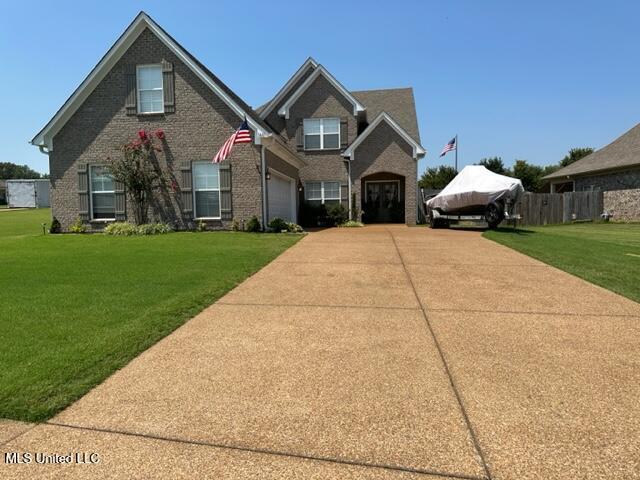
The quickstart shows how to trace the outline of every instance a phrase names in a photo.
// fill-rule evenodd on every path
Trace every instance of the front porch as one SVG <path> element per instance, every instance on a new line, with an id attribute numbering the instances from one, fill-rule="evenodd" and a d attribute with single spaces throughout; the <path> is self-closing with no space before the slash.
<path id="1" fill-rule="evenodd" d="M 380 172 L 363 177 L 360 181 L 360 206 L 362 214 L 362 221 L 365 223 L 405 223 L 405 192 L 406 188 L 404 176 L 388 172 Z"/>

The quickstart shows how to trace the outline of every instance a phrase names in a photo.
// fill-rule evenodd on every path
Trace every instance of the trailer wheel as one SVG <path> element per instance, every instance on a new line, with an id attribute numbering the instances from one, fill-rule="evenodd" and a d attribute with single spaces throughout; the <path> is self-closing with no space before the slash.
<path id="1" fill-rule="evenodd" d="M 434 215 L 430 211 L 428 221 L 429 219 L 429 227 L 432 229 L 438 228 L 439 224 L 439 223 L 438 219 L 434 217 Z"/>
<path id="2" fill-rule="evenodd" d="M 495 229 L 500 223 L 504 218 L 504 213 L 502 208 L 498 204 L 494 203 L 490 203 L 486 208 L 485 213 L 485 219 L 490 229 Z"/>

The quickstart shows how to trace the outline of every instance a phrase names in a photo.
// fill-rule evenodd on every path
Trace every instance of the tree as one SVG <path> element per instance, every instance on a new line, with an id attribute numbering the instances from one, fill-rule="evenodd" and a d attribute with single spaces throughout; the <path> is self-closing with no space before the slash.
<path id="1" fill-rule="evenodd" d="M 26 165 L 19 165 L 9 162 L 0 162 L 0 179 L 37 179 L 42 178 L 41 174 L 33 170 Z"/>
<path id="2" fill-rule="evenodd" d="M 457 174 L 456 170 L 452 167 L 444 165 L 441 166 L 427 169 L 422 175 L 418 183 L 420 188 L 431 189 L 437 189 L 435 190 L 443 189 Z"/>
<path id="3" fill-rule="evenodd" d="M 526 191 L 534 192 L 539 190 L 543 183 L 542 177 L 544 171 L 542 167 L 530 164 L 525 160 L 516 160 L 512 169 L 512 173 L 513 177 L 520 179 Z"/>
<path id="4" fill-rule="evenodd" d="M 504 165 L 503 160 L 499 157 L 492 157 L 488 158 L 484 158 L 476 165 L 481 165 L 493 172 L 499 174 L 503 175 L 507 173 L 507 169 Z"/>
<path id="5" fill-rule="evenodd" d="M 161 142 L 164 138 L 164 132 L 160 129 L 153 133 L 141 129 L 138 133 L 138 139 L 129 142 L 121 147 L 123 155 L 115 159 L 107 158 L 107 167 L 115 182 L 121 182 L 133 204 L 135 224 L 147 224 L 149 206 L 154 191 L 160 188 L 164 183 L 164 175 L 155 158 L 155 153 L 162 151 Z"/>
<path id="6" fill-rule="evenodd" d="M 572 148 L 566 156 L 559 163 L 560 167 L 565 167 L 577 161 L 594 152 L 594 149 L 590 147 L 580 147 L 576 148 Z"/>

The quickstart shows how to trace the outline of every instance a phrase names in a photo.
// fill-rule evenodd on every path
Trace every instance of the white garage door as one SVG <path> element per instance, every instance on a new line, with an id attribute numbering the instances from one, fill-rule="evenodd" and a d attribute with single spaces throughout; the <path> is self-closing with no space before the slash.
<path id="1" fill-rule="evenodd" d="M 294 180 L 272 173 L 269 181 L 268 179 L 268 208 L 269 220 L 278 217 L 291 222 L 295 222 L 295 211 L 293 193 Z"/>

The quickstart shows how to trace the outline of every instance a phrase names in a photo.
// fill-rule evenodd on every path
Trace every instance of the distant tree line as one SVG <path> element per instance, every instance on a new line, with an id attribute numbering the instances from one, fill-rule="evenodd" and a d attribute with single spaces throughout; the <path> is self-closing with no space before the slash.
<path id="1" fill-rule="evenodd" d="M 0 162 L 0 180 L 17 179 L 34 179 L 49 178 L 49 174 L 42 174 L 32 169 L 26 165 L 19 165 L 9 162 Z"/>
<path id="2" fill-rule="evenodd" d="M 545 166 L 546 167 L 531 164 L 525 160 L 517 159 L 511 168 L 507 168 L 500 157 L 491 157 L 482 159 L 476 164 L 483 166 L 489 170 L 499 174 L 517 178 L 522 181 L 525 190 L 534 192 L 540 190 L 544 184 L 543 177 L 571 164 L 595 151 L 589 147 L 572 148 L 565 157 L 560 160 L 558 164 Z M 458 174 L 452 166 L 442 165 L 437 167 L 429 168 L 425 171 L 419 180 L 419 187 L 427 189 L 442 189 Z"/>

